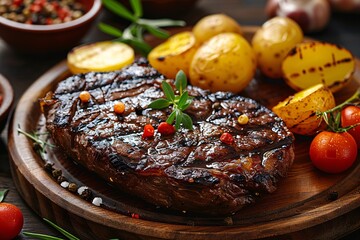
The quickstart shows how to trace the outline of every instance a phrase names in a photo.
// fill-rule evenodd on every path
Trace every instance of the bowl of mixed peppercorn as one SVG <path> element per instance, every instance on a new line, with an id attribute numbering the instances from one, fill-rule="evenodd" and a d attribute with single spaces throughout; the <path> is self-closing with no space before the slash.
<path id="1" fill-rule="evenodd" d="M 7 120 L 8 117 L 12 107 L 14 99 L 14 94 L 12 86 L 6 78 L 0 74 L 0 133 L 2 132 L 6 124 Z"/>
<path id="2" fill-rule="evenodd" d="M 11 47 L 15 50 L 21 52 L 37 54 L 58 52 L 68 50 L 77 45 L 90 29 L 99 13 L 101 9 L 101 0 L 1 0 L 0 9 L 0 37 Z"/>

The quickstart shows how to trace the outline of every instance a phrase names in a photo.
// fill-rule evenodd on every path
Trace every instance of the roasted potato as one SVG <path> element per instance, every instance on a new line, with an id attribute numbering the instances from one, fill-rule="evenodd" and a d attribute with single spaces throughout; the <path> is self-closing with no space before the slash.
<path id="1" fill-rule="evenodd" d="M 319 83 L 323 83 L 334 92 L 338 91 L 349 82 L 355 69 L 355 60 L 352 54 L 346 49 L 333 44 L 322 42 L 305 42 L 296 46 L 283 61 L 282 65 L 285 81 L 289 86 L 298 91 L 308 88 Z"/>
<path id="2" fill-rule="evenodd" d="M 305 90 L 299 92 L 279 103 L 272 108 L 273 112 L 283 119 L 289 130 L 296 134 L 305 135 L 312 135 L 326 126 L 325 122 L 317 116 L 317 112 L 322 112 L 330 109 L 335 107 L 335 100 L 333 95 L 329 88 L 322 84 L 318 84 Z"/>
<path id="3" fill-rule="evenodd" d="M 205 17 L 199 20 L 194 26 L 192 30 L 194 34 L 197 41 L 201 44 L 208 40 L 212 37 L 218 34 L 228 32 L 233 32 L 242 35 L 242 29 L 240 25 L 232 18 L 224 14 L 213 14 Z"/>
<path id="4" fill-rule="evenodd" d="M 283 17 L 276 17 L 269 20 L 263 24 L 261 28 L 256 31 L 252 40 L 252 45 L 257 57 L 258 66 L 261 72 L 265 75 L 271 78 L 280 78 L 283 76 L 282 69 L 282 62 L 287 55 L 290 50 L 297 44 L 303 41 L 303 33 L 301 29 L 297 23 L 289 18 Z"/>
<path id="5" fill-rule="evenodd" d="M 174 79 L 176 75 L 179 70 L 183 70 L 188 77 L 189 75 L 189 69 L 190 63 L 198 47 L 193 33 L 189 31 L 184 31 L 186 32 L 181 32 L 174 35 L 156 47 L 149 53 L 148 58 L 150 64 L 161 73 L 167 77 Z"/>
<path id="6" fill-rule="evenodd" d="M 191 63 L 189 73 L 191 84 L 199 87 L 213 91 L 229 91 L 237 93 L 243 90 L 253 78 L 256 70 L 256 60 L 255 55 L 249 43 L 241 35 L 234 33 L 222 33 L 213 37 L 202 45 L 195 54 Z"/>
<path id="7" fill-rule="evenodd" d="M 67 64 L 70 70 L 73 74 L 90 72 L 91 71 L 110 71 L 117 70 L 125 66 L 130 64 L 134 61 L 135 55 L 134 50 L 128 45 L 123 43 L 110 41 L 103 41 L 105 42 L 100 42 L 83 45 L 74 48 L 68 53 L 67 58 Z"/>

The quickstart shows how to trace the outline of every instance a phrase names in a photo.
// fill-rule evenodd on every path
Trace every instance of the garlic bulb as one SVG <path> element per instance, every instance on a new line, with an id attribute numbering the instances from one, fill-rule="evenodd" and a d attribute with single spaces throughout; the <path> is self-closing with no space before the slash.
<path id="1" fill-rule="evenodd" d="M 266 7 L 266 12 L 269 17 L 280 16 L 284 17 L 288 17 L 292 19 L 298 23 L 304 32 L 313 32 L 322 30 L 328 23 L 330 18 L 331 11 L 330 10 L 330 6 L 327 0 L 273 0 L 269 0 Z"/>

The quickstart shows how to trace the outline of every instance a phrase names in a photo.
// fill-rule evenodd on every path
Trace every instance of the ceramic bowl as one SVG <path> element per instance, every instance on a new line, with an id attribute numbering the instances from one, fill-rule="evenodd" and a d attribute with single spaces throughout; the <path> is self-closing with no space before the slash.
<path id="1" fill-rule="evenodd" d="M 21 52 L 38 54 L 36 53 L 46 53 L 57 52 L 70 49 L 78 44 L 80 41 L 86 34 L 93 24 L 100 12 L 102 4 L 101 5 L 101 0 L 78 0 L 83 4 L 86 13 L 81 17 L 75 20 L 64 23 L 47 25 L 34 25 L 16 22 L 16 21 L 9 20 L 3 17 L 0 17 L 0 37 L 11 47 L 15 50 Z"/>

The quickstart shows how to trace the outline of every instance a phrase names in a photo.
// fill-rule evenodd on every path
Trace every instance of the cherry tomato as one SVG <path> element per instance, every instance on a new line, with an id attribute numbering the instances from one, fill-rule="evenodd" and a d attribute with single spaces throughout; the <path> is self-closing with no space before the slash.
<path id="1" fill-rule="evenodd" d="M 355 106 L 346 106 L 341 112 L 341 123 L 342 127 L 346 127 L 360 123 L 360 108 Z M 357 144 L 358 148 L 360 148 L 360 125 L 358 126 L 353 128 L 347 131 L 354 137 L 354 138 Z"/>
<path id="2" fill-rule="evenodd" d="M 313 162 L 314 166 L 323 171 L 329 173 L 339 173 L 347 169 L 352 166 L 356 159 L 357 155 L 357 146 L 355 141 L 353 137 L 347 132 L 340 133 L 324 131 L 317 134 L 311 143 L 309 152 L 311 161 Z"/>
<path id="3" fill-rule="evenodd" d="M 14 205 L 13 204 L 5 203 L 0 203 L 0 240 L 10 240 L 16 237 L 20 232 L 23 226 L 23 222 L 24 220 L 23 215 L 20 209 Z"/>
<path id="4" fill-rule="evenodd" d="M 144 129 L 142 137 L 143 139 L 150 138 L 154 136 L 154 127 L 150 124 L 148 124 L 144 126 Z"/>
<path id="5" fill-rule="evenodd" d="M 233 137 L 230 133 L 223 133 L 220 138 L 220 141 L 226 144 L 231 145 L 233 142 L 234 144 L 234 140 Z"/>
<path id="6" fill-rule="evenodd" d="M 158 132 L 163 135 L 171 135 L 175 133 L 175 127 L 172 125 L 166 122 L 161 122 L 158 127 Z"/>

